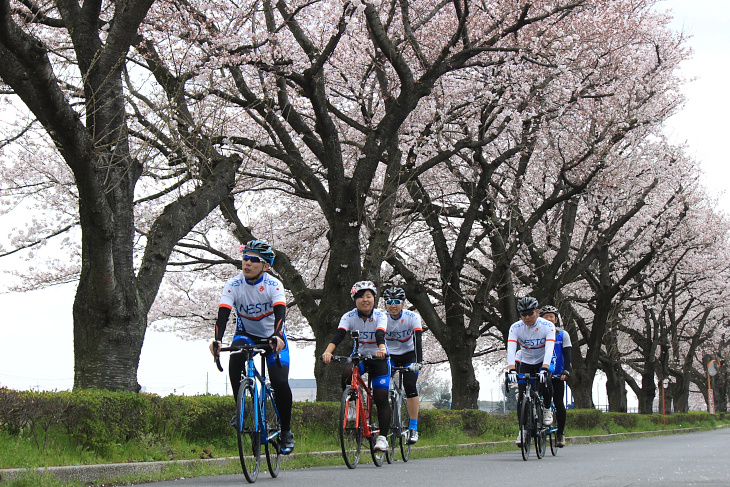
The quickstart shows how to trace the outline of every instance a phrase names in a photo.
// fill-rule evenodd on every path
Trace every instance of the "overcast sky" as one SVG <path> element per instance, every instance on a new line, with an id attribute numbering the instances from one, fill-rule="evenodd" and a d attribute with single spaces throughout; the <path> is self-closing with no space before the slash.
<path id="1" fill-rule="evenodd" d="M 671 119 L 666 130 L 676 142 L 686 142 L 690 147 L 690 154 L 701 163 L 708 189 L 716 195 L 725 190 L 730 173 L 728 153 L 725 145 L 730 138 L 727 132 L 730 101 L 726 88 L 730 72 L 730 0 L 669 0 L 663 3 L 675 13 L 675 28 L 692 36 L 689 43 L 694 49 L 694 58 L 683 65 L 685 75 L 698 78 L 684 88 L 689 101 L 683 111 Z M 74 284 L 25 294 L 0 295 L 0 309 L 4 313 L 0 325 L 0 385 L 17 389 L 66 390 L 73 386 L 72 304 L 75 291 Z M 189 395 L 208 392 L 224 394 L 228 391 L 226 374 L 217 371 L 207 350 L 207 343 L 184 341 L 168 334 L 148 332 L 140 359 L 139 381 L 148 391 L 163 395 L 174 393 Z M 312 351 L 308 350 L 294 353 L 291 378 L 313 378 Z M 482 379 L 482 399 L 497 399 L 499 384 L 491 384 Z M 730 215 L 730 195 L 725 194 L 720 200 L 719 207 Z M 599 386 L 594 388 L 595 403 L 605 403 L 605 394 Z"/>

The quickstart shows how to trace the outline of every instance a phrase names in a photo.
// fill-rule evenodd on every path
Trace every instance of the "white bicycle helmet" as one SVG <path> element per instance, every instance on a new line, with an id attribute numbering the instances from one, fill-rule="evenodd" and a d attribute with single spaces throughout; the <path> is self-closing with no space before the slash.
<path id="1" fill-rule="evenodd" d="M 362 291 L 366 290 L 370 290 L 374 296 L 377 296 L 377 289 L 374 283 L 368 280 L 359 281 L 354 284 L 351 289 L 351 296 L 354 301 L 357 294 Z"/>

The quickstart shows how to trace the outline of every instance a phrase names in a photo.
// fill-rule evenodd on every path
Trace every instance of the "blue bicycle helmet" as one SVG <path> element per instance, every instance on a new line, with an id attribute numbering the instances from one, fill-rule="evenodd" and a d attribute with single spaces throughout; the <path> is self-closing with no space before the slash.
<path id="1" fill-rule="evenodd" d="M 247 242 L 242 250 L 244 254 L 247 252 L 253 252 L 257 254 L 268 263 L 273 266 L 275 254 L 268 243 L 262 240 L 252 240 Z"/>

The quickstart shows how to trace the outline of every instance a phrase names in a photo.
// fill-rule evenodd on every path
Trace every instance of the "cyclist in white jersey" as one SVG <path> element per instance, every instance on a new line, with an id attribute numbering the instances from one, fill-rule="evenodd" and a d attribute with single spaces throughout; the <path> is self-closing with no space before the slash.
<path id="1" fill-rule="evenodd" d="M 509 378 L 510 382 L 518 382 L 515 358 L 518 343 L 520 345 L 521 357 L 519 368 L 519 373 L 539 373 L 540 377 L 539 389 L 544 399 L 544 424 L 551 425 L 553 420 L 550 406 L 552 399 L 551 375 L 549 369 L 552 359 L 555 337 L 555 327 L 551 322 L 539 317 L 539 302 L 533 297 L 528 296 L 518 300 L 517 307 L 522 319 L 512 324 L 509 331 L 507 347 Z M 526 384 L 519 384 L 518 407 L 519 412 Z M 523 433 L 521 430 L 515 443 L 521 446 Z"/>
<path id="2" fill-rule="evenodd" d="M 369 359 L 360 364 L 360 373 L 368 372 L 373 390 L 373 399 L 377 408 L 380 431 L 373 449 L 385 452 L 388 448 L 387 436 L 391 419 L 391 410 L 388 398 L 388 393 L 390 382 L 390 363 L 387 359 L 388 352 L 385 337 L 387 322 L 386 313 L 375 309 L 377 290 L 375 284 L 370 281 L 359 281 L 352 286 L 351 293 L 352 298 L 355 302 L 356 308 L 344 314 L 341 319 L 337 331 L 322 356 L 323 363 L 330 363 L 335 349 L 342 341 L 348 332 L 359 331 L 359 352 L 364 355 L 373 355 L 376 359 Z M 343 370 L 342 382 L 343 390 L 352 378 L 352 364 L 347 364 Z"/>
<path id="3" fill-rule="evenodd" d="M 383 295 L 388 313 L 387 331 L 385 337 L 392 365 L 400 367 L 412 366 L 415 370 L 404 372 L 403 377 L 403 384 L 406 396 L 406 405 L 410 419 L 408 435 L 408 443 L 415 444 L 418 440 L 419 435 L 417 430 L 419 407 L 418 391 L 416 386 L 419 372 L 422 362 L 422 327 L 420 315 L 405 309 L 406 292 L 401 287 L 390 287 L 384 290 Z"/>
<path id="4" fill-rule="evenodd" d="M 222 292 L 215 329 L 215 339 L 210 346 L 211 353 L 217 355 L 231 311 L 236 312 L 236 329 L 232 344 L 243 342 L 272 349 L 266 358 L 269 375 L 281 421 L 282 431 L 282 453 L 287 454 L 293 450 L 295 442 L 291 429 L 292 394 L 288 379 L 290 365 L 288 344 L 284 328 L 286 312 L 286 303 L 283 285 L 277 279 L 266 272 L 273 265 L 275 254 L 268 244 L 260 240 L 251 240 L 241 247 L 242 255 L 242 272 L 227 282 Z M 229 376 L 233 391 L 234 399 L 238 395 L 241 373 L 245 367 L 245 357 L 240 354 L 231 354 L 229 362 Z M 278 360 L 274 352 L 278 352 Z"/>

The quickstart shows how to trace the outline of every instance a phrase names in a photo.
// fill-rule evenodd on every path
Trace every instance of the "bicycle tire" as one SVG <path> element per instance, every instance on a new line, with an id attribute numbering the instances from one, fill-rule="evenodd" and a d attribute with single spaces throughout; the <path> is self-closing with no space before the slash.
<path id="1" fill-rule="evenodd" d="M 543 413 L 542 402 L 539 397 L 535 396 L 533 399 L 533 411 L 535 427 L 534 432 L 534 440 L 536 455 L 538 459 L 542 459 L 545 455 L 546 451 L 546 446 L 545 437 L 546 429 L 543 424 Z"/>
<path id="2" fill-rule="evenodd" d="M 399 444 L 402 458 L 405 463 L 409 461 L 411 449 L 411 445 L 409 442 L 409 434 L 410 418 L 407 407 L 407 399 L 403 390 L 401 392 L 400 411 L 399 418 L 400 416 L 399 440 Z"/>
<path id="3" fill-rule="evenodd" d="M 362 398 L 367 398 L 368 402 L 363 399 L 363 408 L 366 414 L 370 414 L 369 423 L 370 434 L 369 439 L 369 445 L 372 459 L 375 466 L 380 467 L 382 466 L 386 458 L 386 451 L 376 451 L 374 447 L 380 434 L 380 429 L 376 419 L 372 415 L 373 409 L 371 404 L 368 403 L 372 400 L 372 398 L 366 395 L 362 389 L 360 392 Z"/>
<path id="4" fill-rule="evenodd" d="M 383 465 L 387 455 L 387 451 L 375 451 L 374 447 L 376 443 L 378 435 L 372 433 L 369 439 L 369 443 L 371 454 L 372 459 L 375 466 L 380 467 Z M 377 428 L 373 426 L 371 421 L 371 431 L 375 431 Z"/>
<path id="5" fill-rule="evenodd" d="M 351 394 L 351 387 L 347 386 L 341 398 L 341 406 L 339 420 L 339 431 L 342 455 L 345 462 L 348 468 L 353 469 L 357 466 L 360 457 L 363 435 L 362 423 L 358 423 L 358 419 L 362 422 L 363 418 L 361 418 L 348 419 L 348 408 L 350 403 L 357 405 L 357 397 Z"/>
<path id="6" fill-rule="evenodd" d="M 388 464 L 392 464 L 395 459 L 396 437 L 397 439 L 398 427 L 400 421 L 396 405 L 397 401 L 397 395 L 395 389 L 389 389 L 389 403 L 391 407 L 392 414 L 391 419 L 391 425 L 388 438 L 389 442 L 389 447 L 386 453 L 386 460 Z M 393 379 L 391 376 L 391 386 Z"/>
<path id="7" fill-rule="evenodd" d="M 254 483 L 258 477 L 260 462 L 260 434 L 255 425 L 255 412 L 254 391 L 253 386 L 249 380 L 240 385 L 237 401 L 237 418 L 238 422 L 237 429 L 239 456 L 240 461 L 244 475 L 249 483 Z"/>
<path id="8" fill-rule="evenodd" d="M 520 407 L 519 424 L 522 437 L 522 441 L 520 447 L 523 460 L 527 461 L 529 457 L 532 437 L 533 421 L 531 399 L 528 394 L 525 394 Z"/>
<path id="9" fill-rule="evenodd" d="M 551 428 L 548 432 L 548 439 L 552 456 L 556 456 L 557 454 L 558 449 L 557 444 L 557 436 L 555 432 Z"/>
<path id="10" fill-rule="evenodd" d="M 265 436 L 265 450 L 268 469 L 272 478 L 276 478 L 279 475 L 281 463 L 281 423 L 279 415 L 274 403 L 271 391 L 267 389 L 265 408 L 266 423 Z"/>
<path id="11" fill-rule="evenodd" d="M 557 421 L 557 412 L 555 406 L 551 402 L 551 410 L 553 414 L 554 421 L 552 425 L 548 428 L 548 434 L 551 452 L 552 456 L 556 456 L 558 451 L 557 440 L 557 429 L 556 425 Z"/>

